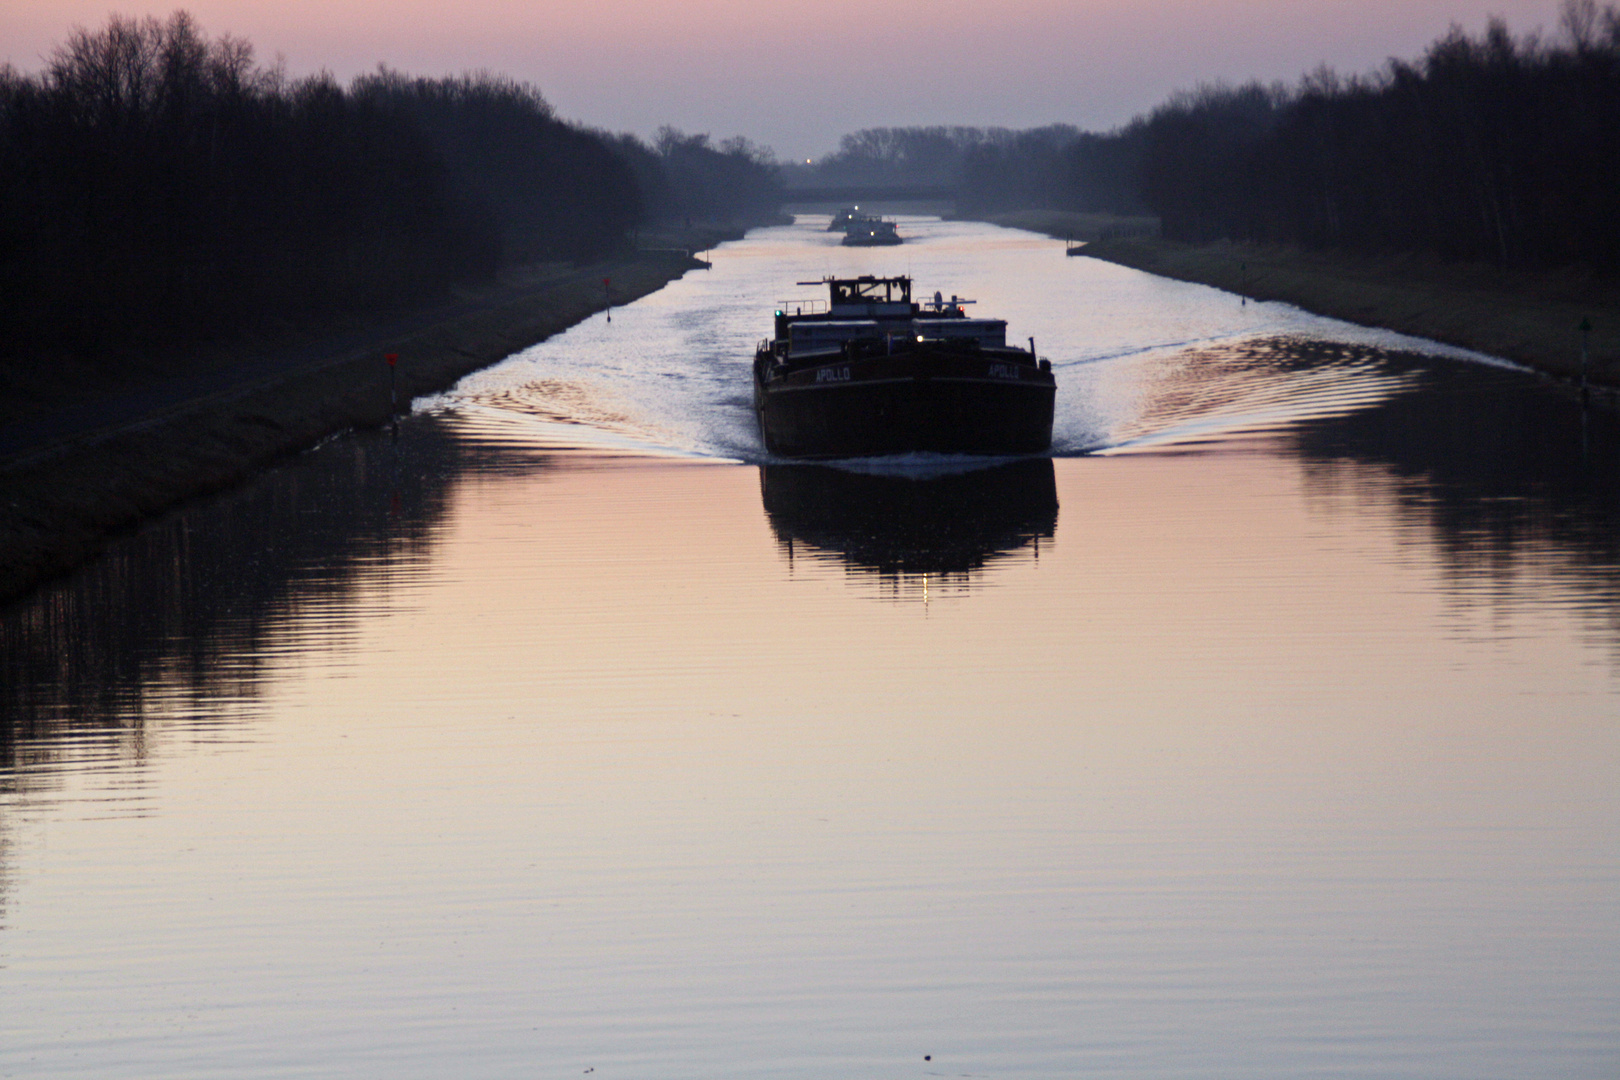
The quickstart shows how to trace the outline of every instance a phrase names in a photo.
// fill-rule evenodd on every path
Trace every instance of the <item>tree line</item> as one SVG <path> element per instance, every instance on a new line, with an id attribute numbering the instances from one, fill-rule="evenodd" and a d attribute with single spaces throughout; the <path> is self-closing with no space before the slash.
<path id="1" fill-rule="evenodd" d="M 999 127 L 944 126 L 868 128 L 842 137 L 838 151 L 809 166 L 784 167 L 802 186 L 903 187 L 932 186 L 954 188 L 958 210 L 968 213 L 1037 207 L 1126 214 L 1145 213 L 1140 194 L 1141 121 L 1122 131 L 1103 135 L 1085 132 L 1070 124 L 1057 124 L 1022 131 Z"/>
<path id="2" fill-rule="evenodd" d="M 1514 37 L 1499 19 L 1476 37 L 1455 27 L 1414 62 L 1394 60 L 1372 75 L 1343 77 L 1323 68 L 1296 84 L 1205 85 L 1179 94 L 1118 130 L 1093 134 L 1065 124 L 1026 130 L 933 127 L 871 129 L 844 137 L 839 152 L 816 164 L 817 180 L 828 183 L 945 183 L 956 187 L 958 208 L 967 214 L 1030 208 L 1158 215 L 1164 236 L 1182 241 L 1247 240 L 1380 253 L 1421 251 L 1447 258 L 1529 268 L 1581 265 L 1609 274 L 1620 269 L 1620 201 L 1615 196 L 1620 167 L 1620 8 L 1591 0 L 1564 0 L 1557 37 Z"/>
<path id="3" fill-rule="evenodd" d="M 1344 78 L 1324 69 L 1292 87 L 1207 87 L 1174 98 L 1147 117 L 1140 174 L 1144 200 L 1160 215 L 1165 236 L 1192 241 L 1226 238 L 1376 252 L 1427 251 L 1446 258 L 1531 268 L 1582 265 L 1605 272 L 1620 270 L 1620 211 L 1614 178 L 1620 174 L 1620 9 L 1588 0 L 1565 0 L 1560 39 L 1514 38 L 1498 19 L 1477 38 L 1455 28 L 1415 62 L 1393 61 L 1374 75 Z"/>
<path id="4" fill-rule="evenodd" d="M 255 62 L 251 44 L 234 36 L 206 37 L 193 17 L 181 11 L 166 20 L 113 17 L 100 29 L 74 29 L 35 76 L 0 67 L 0 311 L 12 346 L 163 343 L 273 331 L 290 320 L 405 305 L 442 294 L 453 283 L 487 279 L 505 265 L 541 260 L 589 260 L 625 247 L 632 229 L 667 219 L 750 220 L 776 209 L 780 185 L 766 150 L 673 132 L 655 146 L 563 122 L 534 87 L 489 72 L 430 80 L 383 69 L 342 86 L 328 73 L 299 79 Z"/>
<path id="5" fill-rule="evenodd" d="M 1004 128 L 981 128 L 966 126 L 930 126 L 926 127 L 881 127 L 864 129 L 841 137 L 839 151 L 824 157 L 811 168 L 814 186 L 947 186 L 959 183 L 964 157 L 976 147 L 1013 138 L 1016 133 Z"/>

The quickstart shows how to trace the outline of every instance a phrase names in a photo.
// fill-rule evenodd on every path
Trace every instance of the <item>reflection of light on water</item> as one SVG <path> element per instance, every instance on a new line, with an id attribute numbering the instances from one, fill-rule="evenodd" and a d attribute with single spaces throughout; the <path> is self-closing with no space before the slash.
<path id="1" fill-rule="evenodd" d="M 1392 371 L 1376 349 L 1283 339 L 1255 341 L 1162 357 L 1131 372 L 1139 384 L 1139 411 L 1119 425 L 1097 452 L 1116 453 L 1222 441 L 1282 429 L 1307 421 L 1341 416 L 1371 407 L 1416 384 L 1421 376 L 1416 371 Z"/>
<path id="2" fill-rule="evenodd" d="M 703 457 L 713 460 L 712 456 L 674 450 L 665 442 L 657 441 L 654 433 L 623 422 L 621 418 L 598 413 L 595 421 L 544 408 L 514 408 L 508 403 L 469 402 L 452 409 L 441 410 L 451 425 L 471 446 L 536 451 L 582 450 L 598 454 L 668 457 Z"/>

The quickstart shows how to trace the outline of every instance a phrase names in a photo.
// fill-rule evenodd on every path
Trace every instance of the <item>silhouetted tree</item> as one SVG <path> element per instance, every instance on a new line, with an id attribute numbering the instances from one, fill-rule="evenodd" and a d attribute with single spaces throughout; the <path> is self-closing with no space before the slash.
<path id="1" fill-rule="evenodd" d="M 582 259 L 598 256 L 622 244 L 625 232 L 641 218 L 642 204 L 634 173 L 601 137 L 559 121 L 537 88 L 488 72 L 441 79 L 413 78 L 383 68 L 354 81 L 351 94 L 405 120 L 424 134 L 444 163 L 458 203 L 464 211 L 486 219 L 500 237 L 502 261 L 519 262 L 550 258 Z"/>
<path id="2" fill-rule="evenodd" d="M 1514 39 L 1500 20 L 1492 20 L 1479 38 L 1454 28 L 1414 63 L 1394 61 L 1372 76 L 1343 78 L 1325 69 L 1303 79 L 1298 87 L 1212 87 L 1177 96 L 1146 118 L 1141 193 L 1171 238 L 1196 241 L 1220 238 L 1267 240 L 1377 252 L 1426 251 L 1450 258 L 1532 268 L 1578 264 L 1609 272 L 1620 270 L 1620 212 L 1613 179 L 1620 174 L 1620 9 L 1588 0 L 1565 0 L 1560 40 Z"/>
<path id="3" fill-rule="evenodd" d="M 327 75 L 291 82 L 278 70 L 255 67 L 249 45 L 230 37 L 208 40 L 183 11 L 166 20 L 113 18 L 100 31 L 74 30 L 35 79 L 8 74 L 0 83 L 0 291 L 12 336 L 88 345 L 164 341 L 248 330 L 270 318 L 418 298 L 457 278 L 488 271 L 490 245 L 453 208 L 444 169 L 415 127 L 342 90 Z"/>
<path id="4" fill-rule="evenodd" d="M 927 186 L 955 187 L 958 208 L 978 213 L 1036 207 L 1135 214 L 1144 212 L 1140 191 L 1140 162 L 1145 142 L 1140 121 L 1127 130 L 1106 135 L 1089 134 L 1064 123 L 1016 132 L 1005 128 L 947 127 L 871 128 L 842 137 L 840 151 L 801 171 L 821 184 L 906 187 Z"/>
<path id="5" fill-rule="evenodd" d="M 838 184 L 881 185 L 947 185 L 959 182 L 965 157 L 971 150 L 988 142 L 1004 141 L 1013 135 L 1004 128 L 926 127 L 869 128 L 842 136 L 840 150 L 817 163 L 817 170 L 824 182 Z"/>
<path id="6" fill-rule="evenodd" d="M 663 173 L 664 204 L 661 215 L 668 218 L 719 221 L 748 221 L 774 214 L 782 203 L 782 186 L 772 151 L 742 138 L 727 139 L 715 147 L 707 134 L 689 135 L 667 125 L 660 128 L 653 148 Z"/>
<path id="7" fill-rule="evenodd" d="M 328 74 L 297 80 L 254 63 L 252 46 L 236 37 L 206 38 L 188 13 L 162 20 L 113 17 L 100 29 L 74 29 L 36 77 L 0 67 L 0 310 L 9 349 L 44 344 L 88 349 L 248 334 L 304 317 L 414 303 L 518 261 L 596 258 L 625 244 L 627 231 L 650 212 L 754 221 L 780 204 L 779 186 L 769 152 L 740 140 L 709 147 L 706 137 L 675 137 L 655 152 L 628 136 L 607 136 L 561 122 L 536 88 L 489 72 L 439 79 L 412 78 L 383 68 L 343 88 Z"/>

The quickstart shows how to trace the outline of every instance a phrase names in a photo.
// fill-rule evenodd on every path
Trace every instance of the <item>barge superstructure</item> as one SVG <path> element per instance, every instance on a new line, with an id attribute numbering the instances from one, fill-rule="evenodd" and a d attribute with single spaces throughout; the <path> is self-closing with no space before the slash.
<path id="1" fill-rule="evenodd" d="M 935 294 L 929 305 L 912 301 L 910 277 L 867 276 L 798 283 L 826 285 L 829 299 L 778 303 L 773 337 L 759 343 L 754 363 L 754 403 L 766 450 L 778 456 L 833 458 L 928 452 L 1003 455 L 1042 453 L 1050 448 L 1056 385 L 1049 361 L 1037 357 L 1032 339 L 1029 350 L 1007 343 L 1005 320 L 970 317 L 964 308 L 974 301 Z"/>

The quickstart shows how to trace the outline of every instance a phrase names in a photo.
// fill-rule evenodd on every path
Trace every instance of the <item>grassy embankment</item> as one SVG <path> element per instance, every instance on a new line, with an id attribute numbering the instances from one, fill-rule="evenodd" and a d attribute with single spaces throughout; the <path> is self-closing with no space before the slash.
<path id="1" fill-rule="evenodd" d="M 1141 226 L 1146 219 L 1073 214 L 1055 211 L 1029 211 L 988 217 L 994 223 L 1087 242 L 1084 254 L 1163 276 L 1210 285 L 1258 300 L 1283 301 L 1318 314 L 1418 336 L 1505 358 L 1563 379 L 1580 379 L 1581 322 L 1590 319 L 1589 380 L 1596 386 L 1620 389 L 1620 283 L 1577 272 L 1515 272 L 1482 265 L 1448 263 L 1420 256 L 1370 256 L 1226 242 L 1192 245 L 1162 240 Z"/>
<path id="2" fill-rule="evenodd" d="M 0 356 L 0 602 L 91 557 L 112 536 L 188 499 L 219 491 L 338 431 L 386 424 L 393 414 L 387 352 L 397 353 L 398 408 L 574 324 L 607 306 L 603 278 L 611 278 L 611 300 L 618 305 L 653 292 L 697 265 L 682 249 L 707 247 L 738 232 L 642 238 L 642 246 L 666 248 L 587 267 L 532 267 L 507 274 L 494 285 L 459 291 L 452 300 L 429 310 L 316 327 L 289 328 L 273 342 L 131 357 L 115 366 L 33 356 Z"/>

